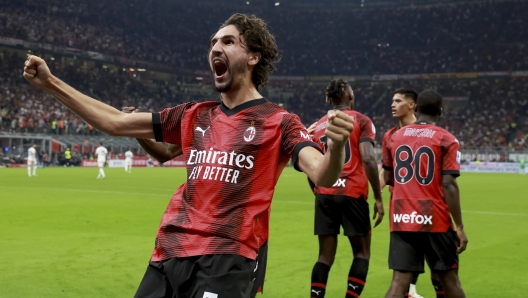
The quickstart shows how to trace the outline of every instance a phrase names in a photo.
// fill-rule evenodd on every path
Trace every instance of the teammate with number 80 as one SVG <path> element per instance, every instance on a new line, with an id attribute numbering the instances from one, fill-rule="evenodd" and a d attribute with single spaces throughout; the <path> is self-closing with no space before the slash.
<path id="1" fill-rule="evenodd" d="M 456 179 L 460 174 L 460 149 L 458 141 L 451 133 L 434 125 L 442 110 L 442 97 L 435 91 L 427 90 L 419 94 L 416 106 L 417 121 L 395 132 L 387 141 L 383 153 L 382 161 L 384 170 L 384 178 L 388 185 L 394 185 L 390 206 L 390 238 L 389 267 L 394 270 L 393 280 L 386 297 L 403 297 L 409 286 L 413 272 L 424 272 L 424 254 L 427 259 L 432 272 L 437 273 L 444 287 L 445 297 L 465 297 L 456 272 L 458 265 L 458 254 L 464 251 L 468 241 L 464 231 L 460 207 L 459 192 Z M 456 232 L 453 228 L 451 216 L 456 224 Z"/>

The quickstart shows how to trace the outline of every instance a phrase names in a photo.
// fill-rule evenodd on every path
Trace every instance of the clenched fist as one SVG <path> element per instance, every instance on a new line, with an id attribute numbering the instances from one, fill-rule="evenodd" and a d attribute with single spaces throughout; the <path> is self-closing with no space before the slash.
<path id="1" fill-rule="evenodd" d="M 45 61 L 39 57 L 31 55 L 28 58 L 25 63 L 24 72 L 23 77 L 29 82 L 33 85 L 42 88 L 46 87 L 50 82 L 52 76 L 50 71 Z"/>
<path id="2" fill-rule="evenodd" d="M 327 115 L 327 121 L 326 126 L 325 135 L 328 139 L 328 149 L 331 150 L 335 145 L 338 148 L 343 148 L 344 144 L 348 139 L 354 128 L 354 119 L 344 113 L 340 111 L 330 110 Z"/>

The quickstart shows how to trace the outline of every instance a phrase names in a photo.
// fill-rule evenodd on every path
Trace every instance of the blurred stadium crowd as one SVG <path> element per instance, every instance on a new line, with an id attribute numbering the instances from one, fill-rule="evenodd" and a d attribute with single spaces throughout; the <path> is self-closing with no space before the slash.
<path id="1" fill-rule="evenodd" d="M 286 9 L 271 7 L 232 6 L 216 4 L 173 2 L 154 5 L 153 1 L 119 0 L 99 4 L 86 0 L 49 0 L 45 1 L 21 0 L 0 3 L 0 36 L 50 44 L 122 57 L 171 65 L 179 69 L 207 70 L 208 38 L 233 11 L 254 13 L 268 21 L 276 37 L 282 57 L 276 76 L 314 76 L 441 73 L 464 72 L 528 71 L 528 1 L 490 1 L 421 6 L 391 6 L 373 9 L 338 10 L 334 9 Z M 356 109 L 372 118 L 377 127 L 379 142 L 385 131 L 396 124 L 391 115 L 390 104 L 393 90 L 402 87 L 411 87 L 418 91 L 432 87 L 446 98 L 444 115 L 438 124 L 447 128 L 459 138 L 463 148 L 509 147 L 513 150 L 524 150 L 528 131 L 528 77 L 503 77 L 481 78 L 442 78 L 381 81 L 357 81 L 352 83 L 356 97 Z M 116 107 L 135 106 L 144 111 L 157 111 L 187 101 L 213 100 L 218 98 L 208 80 L 181 75 L 159 78 L 153 75 L 129 72 L 125 68 L 87 62 L 80 59 L 58 59 L 48 61 L 53 73 L 84 93 Z M 73 134 L 94 135 L 99 133 L 41 91 L 31 88 L 22 78 L 21 72 L 24 56 L 3 50 L 0 55 L 0 131 L 23 133 Z M 320 118 L 329 107 L 325 103 L 325 85 L 330 81 L 315 83 L 311 80 L 291 81 L 284 77 L 271 80 L 262 94 L 299 116 L 306 125 Z"/>

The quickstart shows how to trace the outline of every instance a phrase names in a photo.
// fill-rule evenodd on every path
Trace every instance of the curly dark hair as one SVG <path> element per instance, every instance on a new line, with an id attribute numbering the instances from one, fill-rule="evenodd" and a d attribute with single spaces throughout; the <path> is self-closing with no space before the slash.
<path id="1" fill-rule="evenodd" d="M 329 84 L 326 89 L 326 102 L 335 105 L 340 104 L 341 100 L 345 94 L 347 89 L 348 83 L 342 79 L 337 79 L 339 80 L 332 80 Z"/>
<path id="2" fill-rule="evenodd" d="M 261 54 L 261 58 L 253 70 L 252 77 L 252 81 L 256 88 L 259 91 L 265 86 L 268 81 L 268 76 L 276 70 L 274 64 L 280 61 L 277 45 L 274 36 L 269 32 L 265 21 L 253 15 L 248 15 L 239 13 L 235 13 L 218 28 L 221 29 L 229 25 L 233 25 L 240 31 L 240 35 L 244 37 L 244 43 L 250 52 L 257 52 Z"/>

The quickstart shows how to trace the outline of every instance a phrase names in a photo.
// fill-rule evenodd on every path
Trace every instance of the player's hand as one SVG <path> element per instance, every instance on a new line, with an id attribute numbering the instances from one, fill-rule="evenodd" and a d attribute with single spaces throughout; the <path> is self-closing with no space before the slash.
<path id="1" fill-rule="evenodd" d="M 379 200 L 376 200 L 375 202 L 373 216 L 373 220 L 376 220 L 374 226 L 375 227 L 376 227 L 382 222 L 384 215 L 384 210 L 383 201 Z M 377 216 L 377 220 L 376 218 Z"/>
<path id="2" fill-rule="evenodd" d="M 307 128 L 308 134 L 313 136 L 313 134 L 315 130 L 317 123 L 318 122 L 315 122 L 313 123 Z"/>
<path id="3" fill-rule="evenodd" d="M 459 246 L 457 249 L 457 254 L 459 254 L 466 250 L 468 242 L 468 239 L 463 228 L 457 228 L 456 233 Z"/>
<path id="4" fill-rule="evenodd" d="M 354 119 L 344 113 L 340 111 L 330 110 L 327 115 L 328 116 L 326 128 L 325 132 L 325 136 L 329 139 L 327 143 L 330 151 L 333 147 L 339 148 L 343 148 L 345 143 L 348 139 L 354 128 Z"/>
<path id="5" fill-rule="evenodd" d="M 137 109 L 134 107 L 123 107 L 123 112 L 126 113 L 135 113 L 139 112 L 139 109 Z"/>
<path id="6" fill-rule="evenodd" d="M 38 87 L 43 88 L 50 83 L 50 80 L 52 76 L 50 71 L 45 61 L 37 56 L 30 55 L 25 62 L 24 73 L 23 75 L 25 79 L 33 85 Z"/>

